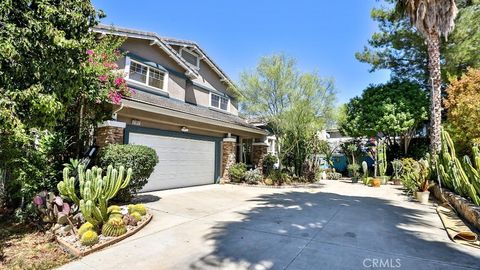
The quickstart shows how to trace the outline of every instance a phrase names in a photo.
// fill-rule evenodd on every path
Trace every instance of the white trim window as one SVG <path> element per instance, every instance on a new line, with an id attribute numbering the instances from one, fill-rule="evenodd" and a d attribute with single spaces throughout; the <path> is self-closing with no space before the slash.
<path id="1" fill-rule="evenodd" d="M 126 57 L 126 64 L 125 66 L 126 80 L 134 84 L 138 84 L 155 90 L 159 90 L 167 92 L 168 80 L 168 72 L 148 66 L 138 61 L 133 60 L 129 57 Z"/>
<path id="2" fill-rule="evenodd" d="M 214 108 L 226 111 L 229 111 L 230 100 L 228 97 L 224 97 L 213 93 L 210 93 L 210 106 Z"/>
<path id="3" fill-rule="evenodd" d="M 181 56 L 185 61 L 198 69 L 200 68 L 200 56 L 196 53 L 191 50 L 185 48 L 181 48 L 180 50 L 180 54 Z"/>

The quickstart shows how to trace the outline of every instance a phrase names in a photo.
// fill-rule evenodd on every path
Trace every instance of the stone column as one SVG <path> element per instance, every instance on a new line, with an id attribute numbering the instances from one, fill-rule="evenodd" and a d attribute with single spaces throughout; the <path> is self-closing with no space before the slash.
<path id="1" fill-rule="evenodd" d="M 236 139 L 234 138 L 224 138 L 222 144 L 222 176 L 221 183 L 225 183 L 230 182 L 229 172 L 229 168 L 236 162 Z"/>
<path id="2" fill-rule="evenodd" d="M 263 142 L 261 143 L 253 143 L 252 145 L 253 149 L 253 153 L 252 162 L 255 168 L 258 168 L 263 174 L 263 161 L 268 152 L 268 144 Z"/>
<path id="3" fill-rule="evenodd" d="M 127 123 L 110 120 L 103 123 L 99 125 L 95 131 L 95 136 L 96 146 L 103 147 L 109 144 L 123 144 L 124 140 L 124 130 Z"/>

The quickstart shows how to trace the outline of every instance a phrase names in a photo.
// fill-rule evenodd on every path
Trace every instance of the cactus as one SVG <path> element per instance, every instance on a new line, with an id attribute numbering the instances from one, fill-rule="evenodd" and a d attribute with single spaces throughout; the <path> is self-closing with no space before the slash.
<path id="1" fill-rule="evenodd" d="M 128 212 L 131 214 L 135 212 L 138 212 L 141 216 L 146 215 L 146 207 L 142 204 L 137 204 L 135 205 L 132 204 L 128 205 Z"/>
<path id="2" fill-rule="evenodd" d="M 119 218 L 112 218 L 105 223 L 102 228 L 102 234 L 105 236 L 109 236 L 116 237 L 124 234 L 128 231 L 123 220 Z"/>
<path id="3" fill-rule="evenodd" d="M 434 157 L 437 170 L 444 186 L 454 191 L 460 195 L 465 197 L 469 197 L 475 205 L 480 205 L 480 155 L 478 147 L 473 147 L 472 150 L 474 161 L 473 165 L 468 155 L 464 157 L 462 162 L 457 158 L 453 142 L 449 134 L 442 128 L 441 132 L 442 142 L 441 152 Z"/>
<path id="4" fill-rule="evenodd" d="M 81 237 L 82 237 L 83 234 L 88 231 L 94 230 L 94 228 L 93 224 L 92 224 L 88 222 L 87 222 L 83 224 L 82 224 L 79 229 L 78 232 L 78 236 Z"/>
<path id="5" fill-rule="evenodd" d="M 378 171 L 380 175 L 381 176 L 385 176 L 388 164 L 387 162 L 386 151 L 386 144 L 382 142 L 380 142 L 377 149 L 377 161 Z"/>
<path id="6" fill-rule="evenodd" d="M 69 177 L 69 167 L 64 168 L 63 175 L 63 181 L 59 182 L 57 186 L 61 196 L 72 200 L 75 204 L 79 205 L 81 211 L 85 219 L 96 227 L 101 227 L 102 224 L 108 220 L 108 213 L 107 211 L 108 201 L 114 197 L 119 190 L 128 186 L 132 173 L 132 168 L 128 169 L 124 178 L 125 170 L 122 165 L 118 170 L 114 169 L 112 165 L 108 166 L 105 176 L 102 177 L 103 169 L 96 167 L 86 170 L 84 165 L 78 165 L 78 182 L 79 191 L 75 190 L 77 180 L 73 177 Z"/>
<path id="7" fill-rule="evenodd" d="M 401 161 L 396 159 L 395 160 L 391 162 L 395 179 L 399 179 L 403 169 L 403 165 Z"/>
<path id="8" fill-rule="evenodd" d="M 363 183 L 364 185 L 368 185 L 368 178 L 369 180 L 368 175 L 368 165 L 366 161 L 362 161 L 363 178 Z"/>
<path id="9" fill-rule="evenodd" d="M 33 202 L 37 210 L 40 214 L 43 222 L 52 224 L 57 223 L 62 225 L 67 224 L 68 220 L 68 216 L 70 215 L 72 209 L 68 203 L 63 201 L 63 200 L 60 196 L 56 196 L 53 192 L 42 191 L 33 198 Z"/>
<path id="10" fill-rule="evenodd" d="M 83 235 L 81 237 L 80 241 L 82 245 L 87 246 L 92 246 L 99 242 L 99 238 L 97 234 L 97 233 L 91 230 L 84 232 Z"/>
<path id="11" fill-rule="evenodd" d="M 134 212 L 130 214 L 134 219 L 138 222 L 142 220 L 142 216 L 141 214 L 137 212 Z"/>
<path id="12" fill-rule="evenodd" d="M 120 207 L 116 205 L 113 205 L 107 208 L 108 219 L 117 218 L 123 218 L 123 214 L 121 213 L 121 209 Z"/>

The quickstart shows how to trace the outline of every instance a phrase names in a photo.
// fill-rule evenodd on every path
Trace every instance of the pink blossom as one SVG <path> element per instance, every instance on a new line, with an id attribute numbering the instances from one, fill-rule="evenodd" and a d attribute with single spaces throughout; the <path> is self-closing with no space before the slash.
<path id="1" fill-rule="evenodd" d="M 115 79 L 115 85 L 118 86 L 119 86 L 125 83 L 125 79 L 123 77 L 119 77 Z"/>
<path id="2" fill-rule="evenodd" d="M 92 50 L 87 50 L 86 53 L 88 55 L 93 55 L 94 53 L 94 51 Z"/>
<path id="3" fill-rule="evenodd" d="M 108 79 L 108 75 L 106 74 L 99 76 L 99 80 L 103 82 L 104 82 Z"/>
<path id="4" fill-rule="evenodd" d="M 101 102 L 101 100 L 100 99 L 96 99 L 95 102 L 96 104 L 100 104 Z"/>
<path id="5" fill-rule="evenodd" d="M 122 97 L 122 95 L 115 91 L 110 91 L 108 95 L 108 96 L 112 103 L 117 105 L 121 103 Z"/>
<path id="6" fill-rule="evenodd" d="M 92 63 L 93 63 L 93 59 L 89 58 L 87 61 L 87 62 Z"/>

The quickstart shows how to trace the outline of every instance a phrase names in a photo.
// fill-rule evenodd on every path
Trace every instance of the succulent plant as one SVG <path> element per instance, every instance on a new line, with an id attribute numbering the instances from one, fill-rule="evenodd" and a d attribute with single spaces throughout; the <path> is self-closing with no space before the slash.
<path id="1" fill-rule="evenodd" d="M 125 224 L 126 225 L 136 226 L 138 222 L 138 220 L 132 215 L 128 214 L 123 216 L 123 221 Z M 135 212 L 134 214 L 135 214 L 140 217 L 141 220 L 141 215 Z"/>
<path id="2" fill-rule="evenodd" d="M 33 198 L 33 202 L 36 208 L 41 215 L 43 222 L 48 223 L 57 223 L 63 225 L 68 223 L 68 217 L 73 210 L 68 203 L 63 201 L 63 200 L 60 196 L 56 196 L 53 192 L 42 191 Z"/>
<path id="3" fill-rule="evenodd" d="M 111 219 L 110 219 L 103 225 L 102 230 L 102 234 L 106 236 L 111 236 L 116 237 L 125 234 L 127 231 L 125 224 L 122 219 L 118 218 L 113 218 Z"/>
<path id="4" fill-rule="evenodd" d="M 70 171 L 68 167 L 64 168 L 63 173 L 63 181 L 59 182 L 57 187 L 62 197 L 68 198 L 80 207 L 80 210 L 87 221 L 98 227 L 108 220 L 109 216 L 107 211 L 108 201 L 114 197 L 120 189 L 127 187 L 131 178 L 132 172 L 130 167 L 127 171 L 122 165 L 118 170 L 114 169 L 112 165 L 108 166 L 106 171 L 106 175 L 103 175 L 103 169 L 96 167 L 86 170 L 84 164 L 78 165 L 78 186 L 75 177 L 70 177 Z"/>
<path id="5" fill-rule="evenodd" d="M 131 214 L 135 212 L 136 212 L 143 216 L 144 215 L 146 215 L 147 211 L 145 206 L 142 204 L 134 204 L 136 205 L 131 204 L 129 205 L 128 206 L 128 212 Z"/>
<path id="6" fill-rule="evenodd" d="M 93 232 L 94 228 L 93 224 L 92 224 L 88 222 L 87 222 L 83 224 L 82 224 L 78 230 L 77 234 L 78 234 L 79 237 L 83 237 L 81 236 L 86 232 L 92 230 Z"/>
<path id="7" fill-rule="evenodd" d="M 82 234 L 80 241 L 82 245 L 87 246 L 92 246 L 99 242 L 99 238 L 97 233 L 95 231 L 89 230 Z"/>
<path id="8" fill-rule="evenodd" d="M 130 214 L 137 222 L 142 220 L 142 216 L 141 214 L 137 212 L 134 212 Z"/>
<path id="9" fill-rule="evenodd" d="M 121 207 L 117 205 L 112 205 L 107 208 L 107 213 L 110 213 L 115 211 L 117 212 L 121 212 Z"/>

